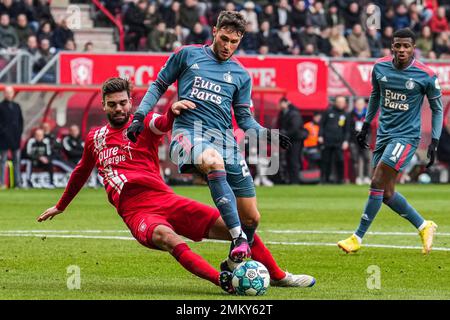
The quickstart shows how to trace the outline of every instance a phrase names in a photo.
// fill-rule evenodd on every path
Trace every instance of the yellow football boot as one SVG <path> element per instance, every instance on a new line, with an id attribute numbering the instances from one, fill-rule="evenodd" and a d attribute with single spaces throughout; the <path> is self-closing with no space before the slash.
<path id="1" fill-rule="evenodd" d="M 420 231 L 419 232 L 423 246 L 422 253 L 424 254 L 428 254 L 431 250 L 433 242 L 434 235 L 437 228 L 437 225 L 432 221 L 426 221 L 426 226 Z"/>
<path id="2" fill-rule="evenodd" d="M 352 236 L 344 240 L 342 240 L 337 243 L 338 247 L 339 247 L 347 253 L 351 253 L 356 252 L 361 248 L 361 246 L 355 235 L 352 235 Z"/>

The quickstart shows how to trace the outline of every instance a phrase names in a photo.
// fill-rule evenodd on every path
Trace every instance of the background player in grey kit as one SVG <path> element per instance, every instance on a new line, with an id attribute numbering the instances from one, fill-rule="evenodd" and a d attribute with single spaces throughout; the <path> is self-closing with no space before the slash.
<path id="1" fill-rule="evenodd" d="M 430 160 L 427 167 L 431 166 L 434 162 L 442 126 L 443 115 L 442 110 L 441 92 L 438 80 L 433 71 L 414 58 L 415 41 L 415 35 L 409 28 L 395 31 L 392 41 L 392 47 L 393 57 L 386 57 L 377 61 L 372 72 L 372 90 L 366 118 L 362 129 L 357 135 L 357 141 L 362 148 L 368 148 L 366 141 L 371 123 L 381 105 L 376 145 L 373 155 L 373 166 L 375 167 L 370 188 L 370 193 L 358 229 L 351 237 L 338 242 L 338 246 L 348 253 L 358 251 L 361 245 L 362 239 L 383 203 L 404 218 L 411 222 L 419 231 L 423 247 L 422 252 L 426 254 L 431 251 L 434 233 L 437 226 L 433 221 L 426 221 L 407 201 L 401 194 L 395 191 L 395 184 L 398 173 L 407 165 L 413 156 L 419 144 L 421 132 L 421 109 L 424 97 L 427 96 L 432 112 L 432 138 L 428 150 L 427 156 Z"/>
<path id="2" fill-rule="evenodd" d="M 249 246 L 252 242 L 254 233 L 260 219 L 256 203 L 256 196 L 252 178 L 246 164 L 239 151 L 235 141 L 230 133 L 232 123 L 231 107 L 233 109 L 239 127 L 244 130 L 252 129 L 259 133 L 270 132 L 255 121 L 250 112 L 251 96 L 251 79 L 248 73 L 232 56 L 239 45 L 245 30 L 246 21 L 241 14 L 231 11 L 222 11 L 213 30 L 214 39 L 212 46 L 186 46 L 173 53 L 143 99 L 135 115 L 135 119 L 128 129 L 128 136 L 132 141 L 136 139 L 143 127 L 142 119 L 154 106 L 158 100 L 171 84 L 178 80 L 178 91 L 179 99 L 189 100 L 198 107 L 193 110 L 189 110 L 177 117 L 174 123 L 170 151 L 171 158 L 178 164 L 180 172 L 189 172 L 194 169 L 206 175 L 213 199 L 230 231 L 233 240 L 229 258 L 237 262 L 251 254 Z M 290 146 L 289 138 L 279 135 L 280 145 L 286 148 Z M 242 223 L 242 230 L 239 218 L 239 213 Z"/>

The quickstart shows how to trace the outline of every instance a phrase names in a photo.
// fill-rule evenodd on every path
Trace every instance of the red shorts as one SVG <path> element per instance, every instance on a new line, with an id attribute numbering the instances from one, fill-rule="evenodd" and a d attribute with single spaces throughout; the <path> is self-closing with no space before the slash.
<path id="1" fill-rule="evenodd" d="M 152 242 L 152 234 L 157 225 L 164 225 L 172 229 L 178 234 L 194 241 L 200 241 L 207 236 L 210 229 L 220 216 L 220 212 L 216 209 L 193 200 L 179 196 L 173 193 L 155 191 L 146 189 L 144 186 L 130 186 L 122 191 L 120 203 L 118 211 L 134 237 L 143 245 L 150 248 L 158 249 Z"/>

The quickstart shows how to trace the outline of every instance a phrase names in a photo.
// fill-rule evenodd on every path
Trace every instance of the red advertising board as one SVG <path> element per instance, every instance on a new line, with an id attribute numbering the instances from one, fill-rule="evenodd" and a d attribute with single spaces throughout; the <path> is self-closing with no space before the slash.
<path id="1" fill-rule="evenodd" d="M 327 88 L 328 74 L 326 61 L 318 58 L 302 58 L 267 56 L 262 57 L 256 56 L 238 56 L 237 58 L 251 74 L 254 87 L 275 88 L 281 88 L 287 90 L 287 96 L 294 104 L 303 109 L 324 109 L 328 106 Z M 135 85 L 147 85 L 155 80 L 159 71 L 167 59 L 169 55 L 155 54 L 95 54 L 61 53 L 59 72 L 61 84 L 75 84 L 79 85 L 100 84 L 109 77 L 116 76 L 127 77 L 131 79 Z"/>
<path id="2" fill-rule="evenodd" d="M 339 95 L 351 95 L 351 93 L 338 75 L 339 74 L 348 84 L 357 96 L 369 96 L 371 91 L 371 72 L 373 67 L 374 61 L 359 62 L 359 61 L 341 61 L 330 61 L 330 65 L 328 81 L 328 95 L 332 96 Z M 430 62 L 425 64 L 432 69 L 437 74 L 442 90 L 450 91 L 450 63 L 432 63 Z"/>

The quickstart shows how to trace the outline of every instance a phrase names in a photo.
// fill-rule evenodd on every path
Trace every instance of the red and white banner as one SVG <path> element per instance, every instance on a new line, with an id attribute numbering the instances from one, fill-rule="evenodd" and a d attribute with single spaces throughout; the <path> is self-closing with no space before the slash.
<path id="1" fill-rule="evenodd" d="M 369 96 L 371 91 L 371 73 L 374 63 L 374 62 L 342 61 L 332 61 L 329 69 L 328 84 L 328 96 L 343 95 L 351 95 L 351 94 L 347 87 L 337 74 L 339 74 L 345 80 L 355 93 L 358 96 Z M 436 73 L 442 89 L 446 91 L 450 90 L 450 63 L 427 63 L 425 64 Z"/>
<path id="2" fill-rule="evenodd" d="M 302 109 L 325 109 L 328 105 L 327 87 L 328 75 L 326 61 L 318 58 L 302 58 L 270 56 L 266 57 L 250 56 L 237 56 L 238 59 L 251 74 L 254 87 L 281 88 L 286 90 L 288 99 Z M 59 73 L 61 84 L 76 84 L 81 85 L 100 84 L 108 78 L 115 76 L 127 77 L 136 85 L 148 85 L 156 79 L 159 71 L 169 56 L 162 54 L 95 54 L 61 53 Z"/>

